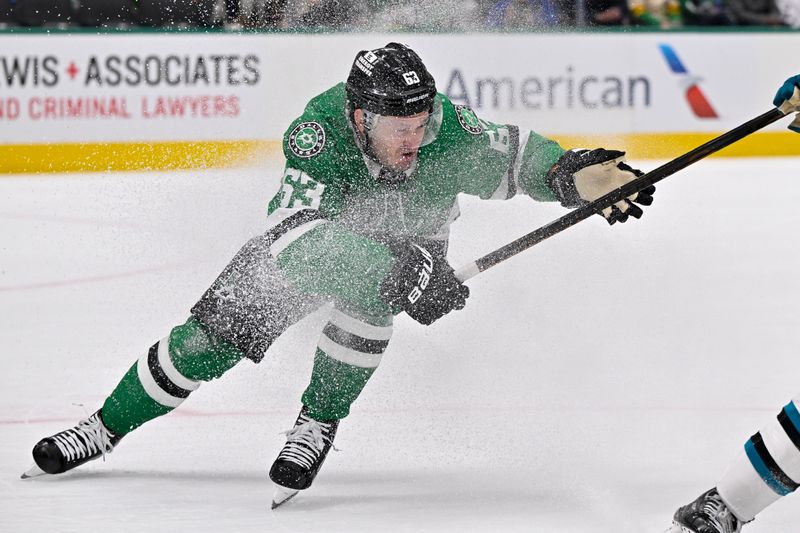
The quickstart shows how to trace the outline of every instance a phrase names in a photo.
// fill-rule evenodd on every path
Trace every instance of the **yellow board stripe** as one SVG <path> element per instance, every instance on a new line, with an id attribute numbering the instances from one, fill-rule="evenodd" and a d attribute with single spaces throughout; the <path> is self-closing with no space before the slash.
<path id="1" fill-rule="evenodd" d="M 581 136 L 561 135 L 554 135 L 553 138 L 566 148 L 589 148 L 600 147 L 625 150 L 629 159 L 673 159 L 705 143 L 721 134 L 721 133 L 655 133 Z M 717 157 L 758 157 L 781 156 L 800 156 L 800 135 L 793 132 L 773 132 L 757 132 L 716 153 Z"/>
<path id="2" fill-rule="evenodd" d="M 169 170 L 207 168 L 227 168 L 251 164 L 262 158 L 281 156 L 281 142 L 277 140 L 236 140 L 232 141 L 201 141 L 98 143 L 73 143 L 10 145 L 0 145 L 0 173 L 95 172 L 116 171 Z M 565 147 L 603 147 L 627 150 L 629 159 L 672 159 L 714 138 L 719 133 L 647 133 L 641 134 L 597 135 L 586 136 L 558 135 L 552 137 Z M 800 156 L 800 136 L 791 132 L 758 132 L 719 152 L 719 156 L 738 157 Z"/>
<path id="3" fill-rule="evenodd" d="M 16 145 L 0 145 L 0 173 L 90 172 L 194 169 L 201 168 L 226 168 L 250 164 L 261 156 L 274 156 L 280 152 L 280 141 L 264 141 L 240 140 L 234 141 L 159 142 L 94 143 L 71 143 Z"/>

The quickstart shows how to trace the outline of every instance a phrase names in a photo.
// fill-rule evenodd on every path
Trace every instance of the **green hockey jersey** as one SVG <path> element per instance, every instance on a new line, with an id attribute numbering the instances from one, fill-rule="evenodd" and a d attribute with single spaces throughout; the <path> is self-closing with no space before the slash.
<path id="1" fill-rule="evenodd" d="M 339 84 L 309 101 L 303 114 L 290 125 L 283 139 L 283 149 L 287 161 L 281 187 L 268 207 L 272 254 L 285 275 L 300 289 L 347 302 L 371 313 L 389 313 L 378 295 L 378 286 L 395 261 L 392 250 L 399 242 L 418 241 L 445 251 L 450 225 L 458 216 L 457 194 L 464 193 L 486 199 L 506 199 L 523 192 L 538 201 L 555 201 L 555 196 L 545 183 L 546 173 L 564 152 L 556 142 L 513 125 L 497 124 L 481 119 L 467 106 L 453 104 L 444 94 L 438 94 L 416 163 L 407 171 L 407 178 L 398 183 L 388 183 L 379 179 L 380 166 L 362 153 L 346 114 L 346 96 L 344 84 Z"/>

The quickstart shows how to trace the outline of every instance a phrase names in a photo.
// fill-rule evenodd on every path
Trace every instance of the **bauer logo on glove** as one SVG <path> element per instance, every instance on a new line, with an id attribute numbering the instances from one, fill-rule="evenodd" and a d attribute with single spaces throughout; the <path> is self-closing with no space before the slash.
<path id="1" fill-rule="evenodd" d="M 413 319 L 428 326 L 451 311 L 464 308 L 470 290 L 456 277 L 453 269 L 442 255 L 434 257 L 426 248 L 411 242 L 406 249 L 401 252 L 394 265 L 381 284 L 380 293 L 383 300 L 388 306 L 403 310 Z"/>
<path id="2" fill-rule="evenodd" d="M 433 259 L 430 253 L 425 249 L 415 244 L 413 246 L 420 250 L 421 255 L 422 253 L 423 260 L 419 267 L 419 273 L 417 285 L 411 289 L 407 297 L 412 304 L 415 304 L 428 286 L 433 269 Z"/>

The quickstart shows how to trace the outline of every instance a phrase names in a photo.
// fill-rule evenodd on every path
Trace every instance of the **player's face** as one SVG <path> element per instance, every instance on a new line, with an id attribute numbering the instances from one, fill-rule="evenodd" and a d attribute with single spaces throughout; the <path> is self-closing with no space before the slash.
<path id="1" fill-rule="evenodd" d="M 370 134 L 370 138 L 375 156 L 380 163 L 395 170 L 407 170 L 417 158 L 418 152 L 423 139 L 430 114 L 426 111 L 414 115 L 403 117 L 379 116 L 375 121 Z"/>

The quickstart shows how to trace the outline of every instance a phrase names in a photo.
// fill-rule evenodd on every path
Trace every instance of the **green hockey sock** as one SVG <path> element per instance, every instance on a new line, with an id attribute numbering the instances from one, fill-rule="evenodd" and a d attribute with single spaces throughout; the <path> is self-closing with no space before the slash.
<path id="1" fill-rule="evenodd" d="M 376 369 L 375 367 L 367 368 L 352 365 L 333 359 L 320 349 L 317 348 L 311 382 L 302 397 L 303 404 L 309 408 L 309 416 L 317 420 L 325 421 L 344 418 L 349 414 L 350 406 L 357 398 Z"/>
<path id="2" fill-rule="evenodd" d="M 218 378 L 240 361 L 244 356 L 241 351 L 225 341 L 216 337 L 192 317 L 184 325 L 174 327 L 169 336 L 152 346 L 148 352 L 131 367 L 105 402 L 102 409 L 103 422 L 114 434 L 123 435 L 137 428 L 146 422 L 169 412 L 182 403 L 202 382 Z"/>

